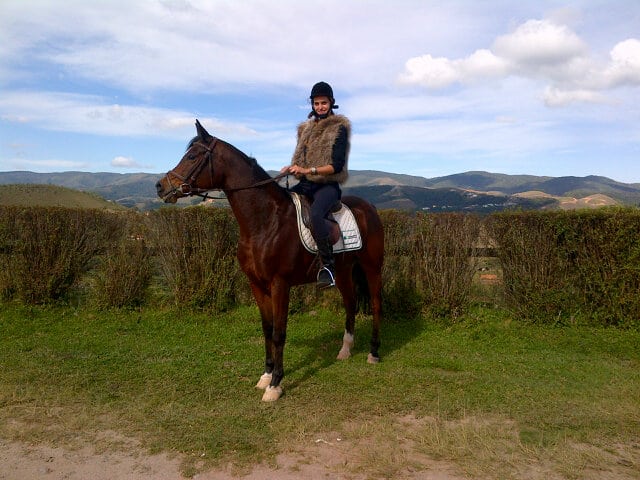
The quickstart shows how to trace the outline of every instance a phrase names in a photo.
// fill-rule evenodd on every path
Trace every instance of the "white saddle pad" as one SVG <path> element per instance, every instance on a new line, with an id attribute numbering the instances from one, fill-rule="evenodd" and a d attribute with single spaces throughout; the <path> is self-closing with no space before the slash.
<path id="1" fill-rule="evenodd" d="M 342 202 L 342 208 L 337 212 L 331 214 L 338 223 L 340 230 L 340 235 L 339 239 L 333 246 L 333 252 L 335 253 L 356 250 L 362 248 L 362 240 L 360 232 L 354 216 L 351 210 Z M 307 250 L 312 253 L 317 253 L 317 246 L 309 228 L 305 226 L 302 217 L 302 210 L 301 201 L 298 194 L 291 192 L 292 199 L 296 208 L 298 229 L 299 235 L 302 243 Z"/>

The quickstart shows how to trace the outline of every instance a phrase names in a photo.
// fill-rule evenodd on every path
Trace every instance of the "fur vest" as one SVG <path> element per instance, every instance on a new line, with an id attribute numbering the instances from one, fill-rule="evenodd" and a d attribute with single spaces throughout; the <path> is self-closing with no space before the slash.
<path id="1" fill-rule="evenodd" d="M 321 120 L 311 119 L 299 124 L 297 131 L 297 143 L 292 160 L 292 165 L 298 165 L 306 168 L 319 167 L 331 164 L 333 146 L 338 136 L 340 127 L 345 127 L 347 132 L 347 148 L 344 167 L 341 172 L 328 175 L 305 175 L 309 181 L 321 183 L 332 182 L 344 183 L 348 177 L 348 171 L 347 166 L 350 147 L 351 127 L 349 120 L 343 115 L 333 115 Z"/>

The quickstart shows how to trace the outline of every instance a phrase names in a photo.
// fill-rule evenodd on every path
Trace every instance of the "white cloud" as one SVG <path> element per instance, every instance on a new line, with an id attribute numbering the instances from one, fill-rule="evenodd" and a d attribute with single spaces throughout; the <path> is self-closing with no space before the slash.
<path id="1" fill-rule="evenodd" d="M 442 57 L 435 58 L 428 54 L 409 59 L 405 65 L 405 70 L 399 77 L 399 83 L 404 84 L 416 84 L 435 89 L 445 87 L 455 83 L 468 83 L 479 79 L 503 76 L 509 72 L 509 64 L 504 60 L 496 56 L 490 50 L 482 49 L 463 59 L 452 60 Z"/>
<path id="2" fill-rule="evenodd" d="M 129 157 L 117 156 L 111 162 L 111 166 L 115 167 L 132 168 L 139 168 L 144 166 L 138 164 L 135 160 Z"/>
<path id="3" fill-rule="evenodd" d="M 556 107 L 577 103 L 601 103 L 607 101 L 601 91 L 624 85 L 640 86 L 640 41 L 633 38 L 619 43 L 611 50 L 609 63 L 600 64 L 590 55 L 586 43 L 566 25 L 560 25 L 549 20 L 529 20 L 518 26 L 512 33 L 498 36 L 494 42 L 491 50 L 480 49 L 463 59 L 435 58 L 427 54 L 407 60 L 404 71 L 398 76 L 399 82 L 406 85 L 414 84 L 432 89 L 440 89 L 455 84 L 467 84 L 481 80 L 502 79 L 514 75 L 536 82 L 541 80 L 548 83 L 541 97 L 546 105 Z"/>
<path id="4" fill-rule="evenodd" d="M 460 68 L 465 77 L 469 77 L 473 79 L 486 77 L 487 78 L 507 75 L 511 68 L 508 62 L 493 53 L 490 50 L 482 49 L 477 51 L 460 63 Z"/>
<path id="5" fill-rule="evenodd" d="M 447 26 L 454 18 L 457 28 L 465 29 L 476 23 L 478 19 L 459 14 L 460 5 L 443 5 L 435 8 L 427 2 L 413 1 L 400 5 L 384 0 L 370 0 L 366 2 L 337 0 L 308 1 L 288 0 L 247 0 L 231 2 L 223 0 L 145 1 L 116 0 L 93 2 L 82 0 L 42 0 L 38 2 L 19 0 L 1 0 L 0 5 L 0 54 L 9 61 L 0 67 L 0 79 L 4 74 L 13 78 L 27 67 L 35 71 L 54 68 L 58 73 L 122 88 L 135 93 L 182 91 L 209 93 L 308 87 L 322 76 L 345 88 L 381 85 L 392 82 L 399 65 L 398 59 L 407 58 L 421 43 L 451 45 L 465 40 L 451 37 Z M 472 4 L 462 8 L 467 11 L 482 10 Z M 73 28 L 69 28 L 65 18 L 73 18 Z"/>
<path id="6" fill-rule="evenodd" d="M 109 169 L 116 154 L 163 171 L 172 166 L 193 134 L 196 115 L 208 129 L 275 170 L 288 162 L 295 142 L 294 125 L 308 112 L 305 102 L 311 84 L 322 79 L 333 84 L 341 110 L 354 121 L 352 157 L 358 168 L 368 168 L 360 159 L 383 162 L 381 169 L 435 168 L 453 173 L 460 168 L 447 160 L 469 156 L 472 169 L 492 169 L 489 157 L 507 162 L 530 155 L 532 169 L 548 161 L 550 170 L 558 167 L 557 152 L 575 149 L 580 171 L 589 170 L 587 157 L 621 158 L 623 149 L 637 153 L 638 26 L 639 2 L 578 2 L 577 8 L 542 12 L 550 3 L 462 0 L 447 2 L 368 0 L 242 0 L 153 0 L 145 1 L 115 0 L 91 2 L 84 0 L 0 0 L 0 119 L 0 137 L 30 143 L 23 157 L 87 159 L 88 148 L 93 152 L 88 169 Z M 597 149 L 615 135 L 619 149 Z"/>
<path id="7" fill-rule="evenodd" d="M 515 64 L 519 68 L 526 70 L 540 66 L 546 66 L 562 64 L 586 53 L 586 45 L 574 32 L 564 25 L 558 25 L 548 20 L 530 20 L 519 26 L 513 33 L 497 37 L 493 45 L 493 50 L 497 56 Z"/>
<path id="8" fill-rule="evenodd" d="M 151 107 L 109 103 L 99 96 L 53 92 L 5 91 L 0 100 L 0 118 L 11 121 L 20 121 L 24 123 L 31 123 L 48 130 L 116 136 L 168 136 L 183 139 L 193 132 L 195 117 L 194 113 Z M 240 138 L 255 135 L 255 131 L 242 124 L 207 117 L 199 119 L 213 127 L 216 131 L 233 138 Z"/>
<path id="9" fill-rule="evenodd" d="M 582 89 L 576 90 L 563 90 L 553 87 L 547 87 L 542 96 L 545 105 L 552 107 L 560 107 L 575 103 L 606 103 L 607 99 L 601 94 L 595 91 Z"/>
<path id="10" fill-rule="evenodd" d="M 187 2 L 128 2 L 124 1 L 94 2 L 67 0 L 63 3 L 44 0 L 36 9 L 28 2 L 10 2 L 5 25 L 0 24 L 8 40 L 19 36 L 20 41 L 11 40 L 12 49 L 6 51 L 15 57 L 28 56 L 49 65 L 57 65 L 63 72 L 100 82 L 118 85 L 131 91 L 142 92 L 149 89 L 174 90 L 192 90 L 249 85 L 262 75 L 262 82 L 277 84 L 282 77 L 299 77 L 304 75 L 304 65 L 291 60 L 291 50 L 301 57 L 306 47 L 310 56 L 319 53 L 320 47 L 306 38 L 301 22 L 291 18 L 301 11 L 310 18 L 313 9 L 288 2 L 277 2 L 266 7 L 265 2 L 228 2 L 197 0 Z M 285 29 L 290 37 L 299 37 L 299 41 L 285 43 L 278 40 Z M 63 27 L 64 23 L 56 20 L 66 15 L 74 19 L 73 28 Z M 283 55 L 282 47 L 290 51 Z"/>
<path id="11" fill-rule="evenodd" d="M 628 39 L 617 44 L 610 52 L 611 61 L 604 71 L 604 75 L 607 84 L 612 86 L 629 85 L 640 86 L 640 40 L 636 39 Z"/>
<path id="12" fill-rule="evenodd" d="M 430 88 L 441 88 L 461 80 L 461 76 L 455 67 L 452 61 L 443 57 L 434 58 L 430 54 L 426 54 L 419 57 L 415 57 L 408 60 L 405 65 L 405 72 L 400 75 L 399 79 L 400 83 L 407 84 L 416 84 Z"/>
<path id="13" fill-rule="evenodd" d="M 490 47 L 470 50 L 472 54 L 458 58 L 434 54 L 465 43 L 472 45 L 473 35 L 453 35 L 445 26 L 454 21 L 458 32 L 475 32 L 482 26 L 495 25 L 499 16 L 475 2 L 456 2 L 436 8 L 426 2 L 403 2 L 399 5 L 380 0 L 371 0 L 365 9 L 360 3 L 331 0 L 316 2 L 249 0 L 234 2 L 207 0 L 183 0 L 140 2 L 117 0 L 102 2 L 40 0 L 37 4 L 20 0 L 3 0 L 0 9 L 0 56 L 5 59 L 0 66 L 0 78 L 13 79 L 25 74 L 32 58 L 35 73 L 53 66 L 61 77 L 70 75 L 106 85 L 121 87 L 141 95 L 151 92 L 186 91 L 207 94 L 225 92 L 266 92 L 270 89 L 306 88 L 322 74 L 343 88 L 386 87 L 397 77 L 401 83 L 435 89 L 516 75 L 545 79 L 559 88 L 565 83 L 574 88 L 590 88 L 585 83 L 575 84 L 576 80 L 595 73 L 585 42 L 565 23 L 581 13 L 570 9 L 559 9 L 549 13 L 551 19 L 524 21 L 509 33 L 497 36 Z M 635 82 L 637 74 L 623 66 L 630 56 L 617 50 L 610 70 L 598 80 L 612 84 Z M 348 29 L 336 29 L 318 40 L 318 25 L 333 25 L 342 18 L 356 19 Z M 517 19 L 517 10 L 536 11 L 523 3 L 518 9 L 511 5 L 508 13 Z M 433 51 L 410 57 L 417 47 L 427 44 Z M 75 18 L 73 28 L 58 20 L 68 16 Z M 407 58 L 403 73 L 397 76 L 401 58 Z M 331 61 L 318 62 L 317 58 L 327 58 Z"/>
<path id="14" fill-rule="evenodd" d="M 3 161 L 7 165 L 3 165 L 3 169 L 14 170 L 54 171 L 67 170 L 81 170 L 87 168 L 88 164 L 86 162 L 58 159 L 36 159 L 24 158 L 11 158 Z"/>

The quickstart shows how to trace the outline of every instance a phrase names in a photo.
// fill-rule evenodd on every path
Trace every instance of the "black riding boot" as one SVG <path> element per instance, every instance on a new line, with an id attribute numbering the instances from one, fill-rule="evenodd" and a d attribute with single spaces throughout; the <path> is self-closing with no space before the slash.
<path id="1" fill-rule="evenodd" d="M 317 242 L 318 250 L 322 266 L 317 275 L 317 287 L 320 289 L 326 289 L 335 286 L 335 263 L 333 255 L 333 246 L 331 241 L 328 237 Z"/>

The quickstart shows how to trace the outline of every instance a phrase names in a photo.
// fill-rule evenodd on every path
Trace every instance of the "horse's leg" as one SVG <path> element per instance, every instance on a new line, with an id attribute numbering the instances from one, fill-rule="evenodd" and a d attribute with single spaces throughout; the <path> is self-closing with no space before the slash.
<path id="1" fill-rule="evenodd" d="M 271 300 L 269 296 L 258 287 L 252 284 L 251 287 L 259 309 L 261 316 L 262 327 L 265 347 L 265 370 L 255 387 L 263 390 L 267 388 L 271 381 L 274 363 L 272 353 L 273 320 L 272 315 Z"/>
<path id="2" fill-rule="evenodd" d="M 369 289 L 372 312 L 372 332 L 370 348 L 370 352 L 367 359 L 368 363 L 378 363 L 380 359 L 378 351 L 380 345 L 379 334 L 380 325 L 382 313 L 382 279 L 381 268 L 369 269 L 364 268 Z"/>
<path id="3" fill-rule="evenodd" d="M 284 375 L 283 357 L 286 338 L 286 334 L 288 314 L 290 287 L 283 279 L 275 279 L 272 285 L 271 292 L 271 300 L 273 324 L 272 339 L 272 348 L 273 368 L 271 380 L 263 395 L 262 400 L 269 402 L 278 400 L 284 391 L 280 385 Z"/>
<path id="4" fill-rule="evenodd" d="M 351 355 L 351 350 L 354 344 L 355 317 L 357 306 L 357 302 L 352 274 L 350 271 L 345 271 L 344 273 L 340 272 L 336 275 L 336 285 L 340 292 L 342 297 L 346 316 L 345 325 L 345 329 L 342 346 L 337 356 L 337 360 L 347 360 Z"/>

